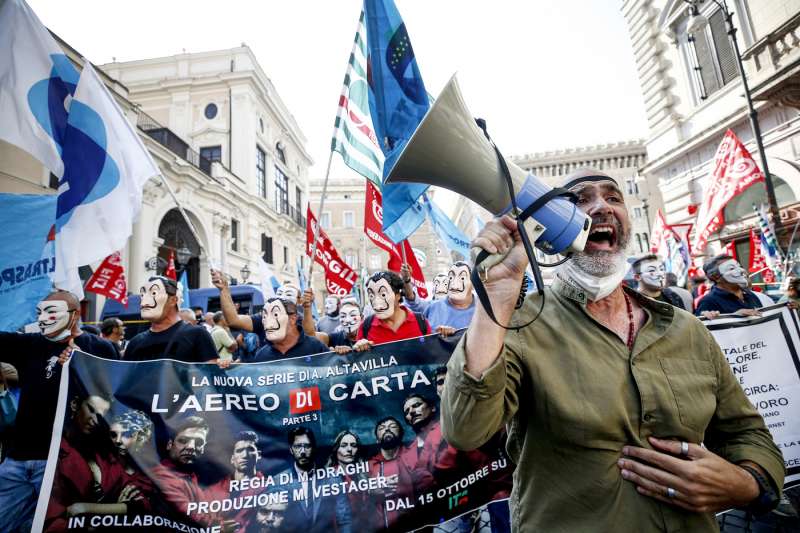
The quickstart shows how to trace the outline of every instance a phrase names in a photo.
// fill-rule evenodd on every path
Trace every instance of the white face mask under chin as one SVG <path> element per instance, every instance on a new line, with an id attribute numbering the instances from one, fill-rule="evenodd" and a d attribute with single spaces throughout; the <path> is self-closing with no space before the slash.
<path id="1" fill-rule="evenodd" d="M 45 338 L 51 341 L 55 342 L 59 342 L 65 339 L 70 336 L 71 332 L 71 328 L 66 328 L 60 333 L 55 336 L 49 337 L 50 336 L 45 336 Z"/>
<path id="2" fill-rule="evenodd" d="M 590 274 L 579 268 L 574 260 L 569 260 L 558 268 L 557 273 L 558 277 L 564 281 L 569 282 L 583 289 L 586 294 L 588 300 L 593 301 L 601 300 L 612 293 L 620 284 L 625 277 L 626 269 L 626 262 L 624 256 L 620 255 L 617 261 L 617 267 L 611 274 L 602 277 Z"/>

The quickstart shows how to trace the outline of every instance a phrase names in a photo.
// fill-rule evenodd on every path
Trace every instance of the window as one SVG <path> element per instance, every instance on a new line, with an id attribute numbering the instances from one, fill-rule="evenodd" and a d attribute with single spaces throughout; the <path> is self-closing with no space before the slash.
<path id="1" fill-rule="evenodd" d="M 272 237 L 270 237 L 265 234 L 261 234 L 261 247 L 262 257 L 266 263 L 273 264 L 273 246 Z"/>
<path id="2" fill-rule="evenodd" d="M 637 233 L 635 235 L 637 243 L 638 251 L 640 253 L 641 253 L 645 250 L 643 250 L 641 236 Z"/>
<path id="3" fill-rule="evenodd" d="M 283 260 L 284 264 L 288 264 L 290 262 L 289 259 L 289 250 L 287 246 L 284 246 L 283 249 Z"/>
<path id="4" fill-rule="evenodd" d="M 352 228 L 355 226 L 354 219 L 354 212 L 352 211 L 344 211 L 343 216 L 343 224 L 345 228 Z"/>
<path id="5" fill-rule="evenodd" d="M 627 179 L 625 183 L 626 183 L 626 188 L 627 194 L 631 195 L 635 195 L 639 193 L 638 185 L 635 181 L 634 179 Z"/>
<path id="6" fill-rule="evenodd" d="M 282 214 L 288 214 L 289 208 L 288 190 L 289 190 L 288 178 L 276 165 L 275 169 L 276 201 L 276 211 Z"/>
<path id="7" fill-rule="evenodd" d="M 295 202 L 296 216 L 299 220 L 299 218 L 304 215 L 302 208 L 302 191 L 299 187 L 295 187 Z"/>
<path id="8" fill-rule="evenodd" d="M 689 35 L 688 38 L 690 61 L 693 61 L 694 80 L 700 100 L 704 100 L 733 80 L 739 75 L 736 59 L 727 33 L 724 13 L 718 9 L 708 17 L 708 25 L 701 30 Z"/>
<path id="9" fill-rule="evenodd" d="M 381 260 L 380 256 L 376 254 L 371 254 L 369 263 L 371 269 L 377 269 L 381 268 Z"/>
<path id="10" fill-rule="evenodd" d="M 215 161 L 221 162 L 221 146 L 217 145 L 218 146 L 213 146 L 201 147 L 199 152 L 200 154 L 200 159 L 199 163 L 201 170 L 207 173 L 210 173 L 211 167 L 211 163 Z"/>
<path id="11" fill-rule="evenodd" d="M 217 115 L 218 111 L 216 104 L 212 103 L 210 103 L 205 107 L 204 112 L 205 117 L 209 120 L 210 120 L 214 119 Z"/>
<path id="12" fill-rule="evenodd" d="M 267 198 L 266 175 L 266 158 L 264 150 L 257 146 L 256 148 L 257 152 L 256 170 L 257 190 L 258 195 L 263 198 Z"/>
<path id="13" fill-rule="evenodd" d="M 634 218 L 636 218 L 638 219 L 642 217 L 642 209 L 639 207 L 634 207 L 633 212 L 634 210 Z"/>
<path id="14" fill-rule="evenodd" d="M 210 161 L 221 161 L 221 145 L 215 146 L 200 147 L 200 155 Z"/>
<path id="15" fill-rule="evenodd" d="M 644 244 L 645 252 L 649 247 L 649 238 L 647 233 L 645 232 L 643 233 L 642 234 L 642 240 Z"/>
<path id="16" fill-rule="evenodd" d="M 323 229 L 330 229 L 331 221 L 331 216 L 330 212 L 324 212 L 321 217 L 320 220 L 320 224 Z"/>
<path id="17" fill-rule="evenodd" d="M 239 251 L 239 222 L 235 219 L 231 219 L 231 243 L 230 243 L 232 251 Z"/>
<path id="18" fill-rule="evenodd" d="M 279 141 L 276 145 L 275 148 L 277 157 L 282 163 L 286 164 L 286 156 L 283 143 Z"/>
<path id="19" fill-rule="evenodd" d="M 346 264 L 352 268 L 352 269 L 356 269 L 357 267 L 358 260 L 354 252 L 349 250 L 345 253 L 345 255 L 344 260 Z"/>

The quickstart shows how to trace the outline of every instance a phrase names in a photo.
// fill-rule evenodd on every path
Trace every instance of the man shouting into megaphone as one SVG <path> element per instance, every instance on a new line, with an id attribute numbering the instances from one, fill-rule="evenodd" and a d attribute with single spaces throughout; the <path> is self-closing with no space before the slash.
<path id="1" fill-rule="evenodd" d="M 570 176 L 564 186 L 577 195 L 577 206 L 592 219 L 586 248 L 557 269 L 555 281 L 542 298 L 533 294 L 514 312 L 528 260 L 514 221 L 507 216 L 488 222 L 471 245 L 506 257 L 486 272 L 484 286 L 499 324 L 524 324 L 542 312 L 528 327 L 508 331 L 494 322 L 480 305 L 450 361 L 441 403 L 442 427 L 447 442 L 463 450 L 477 449 L 508 423 L 508 449 L 517 466 L 510 505 L 514 531 L 580 532 L 635 531 L 718 531 L 714 512 L 737 506 L 764 513 L 777 504 L 785 473 L 782 457 L 760 417 L 735 379 L 718 345 L 700 321 L 686 312 L 620 285 L 627 269 L 625 250 L 632 230 L 622 193 L 614 179 L 591 169 Z"/>

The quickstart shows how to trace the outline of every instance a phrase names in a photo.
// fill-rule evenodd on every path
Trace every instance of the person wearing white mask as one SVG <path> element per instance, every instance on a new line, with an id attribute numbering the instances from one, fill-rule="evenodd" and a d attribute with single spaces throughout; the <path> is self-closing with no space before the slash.
<path id="1" fill-rule="evenodd" d="M 325 315 L 317 322 L 316 327 L 317 331 L 330 334 L 337 330 L 340 324 L 340 298 L 334 295 L 329 295 L 325 298 L 324 305 L 324 309 Z"/>
<path id="2" fill-rule="evenodd" d="M 709 319 L 713 319 L 721 314 L 736 314 L 742 316 L 755 316 L 760 315 L 758 309 L 763 306 L 759 298 L 748 287 L 748 277 L 744 268 L 732 257 L 721 253 L 704 264 L 703 269 L 706 275 L 714 284 L 710 291 L 699 301 L 695 314 Z"/>
<path id="3" fill-rule="evenodd" d="M 685 310 L 684 303 L 680 296 L 676 294 L 669 288 L 665 287 L 666 279 L 666 270 L 663 262 L 656 254 L 648 254 L 637 259 L 631 266 L 634 274 L 634 278 L 638 283 L 638 289 L 640 293 L 654 299 L 674 306 Z"/>
<path id="4" fill-rule="evenodd" d="M 5 459 L 0 466 L 0 531 L 30 531 L 49 449 L 57 406 L 61 371 L 60 356 L 73 347 L 94 355 L 109 359 L 118 359 L 116 351 L 110 342 L 80 329 L 80 308 L 78 299 L 70 292 L 56 291 L 37 304 L 39 333 L 0 332 L 0 340 L 3 350 L 0 360 L 15 367 L 19 376 L 20 393 L 15 425 L 5 437 Z"/>
<path id="5" fill-rule="evenodd" d="M 609 176 L 594 170 L 582 170 L 570 176 L 563 187 L 574 193 L 577 207 L 590 217 L 591 225 L 584 251 L 572 255 L 556 272 L 556 279 L 543 295 L 529 295 L 515 311 L 528 259 L 514 219 L 506 216 L 488 222 L 471 245 L 504 257 L 481 278 L 496 320 L 480 305 L 450 359 L 441 400 L 441 425 L 446 442 L 461 450 L 475 450 L 503 428 L 508 428 L 507 450 L 516 466 L 511 500 L 512 528 L 516 531 L 634 531 L 646 533 L 680 530 L 699 532 L 718 532 L 715 511 L 744 506 L 756 512 L 767 512 L 778 503 L 784 476 L 784 461 L 762 419 L 741 388 L 713 337 L 698 319 L 665 303 L 647 298 L 621 284 L 626 272 L 625 250 L 632 230 L 621 187 Z"/>

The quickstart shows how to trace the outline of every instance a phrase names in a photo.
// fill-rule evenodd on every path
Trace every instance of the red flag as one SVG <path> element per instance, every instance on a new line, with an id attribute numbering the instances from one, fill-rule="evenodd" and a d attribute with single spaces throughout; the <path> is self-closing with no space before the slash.
<path id="1" fill-rule="evenodd" d="M 752 274 L 760 271 L 760 272 L 765 283 L 773 283 L 775 279 L 773 272 L 768 266 L 767 260 L 762 249 L 760 237 L 756 236 L 753 227 L 750 230 L 750 259 L 748 271 Z"/>
<path id="2" fill-rule="evenodd" d="M 99 294 L 111 299 L 118 301 L 127 307 L 128 303 L 127 289 L 127 285 L 123 267 L 121 261 L 119 252 L 115 252 L 104 259 L 100 265 L 94 272 L 85 287 L 85 291 Z"/>
<path id="3" fill-rule="evenodd" d="M 325 282 L 328 293 L 341 297 L 350 293 L 358 277 L 356 273 L 341 258 L 338 252 L 322 228 L 320 228 L 317 243 L 315 261 L 325 267 Z M 316 228 L 318 223 L 309 206 L 307 210 L 307 245 L 306 254 L 311 257 Z"/>
<path id="4" fill-rule="evenodd" d="M 395 253 L 395 244 L 383 233 L 382 226 L 383 222 L 382 217 L 382 197 L 380 191 L 367 179 L 366 184 L 364 230 L 365 233 L 377 246 L 386 251 L 391 255 Z"/>
<path id="5" fill-rule="evenodd" d="M 649 245 L 651 253 L 658 253 L 665 245 L 665 239 L 670 227 L 667 223 L 660 209 L 659 209 L 656 214 L 653 227 L 651 232 Z"/>
<path id="6" fill-rule="evenodd" d="M 406 261 L 410 267 L 412 283 L 415 288 L 418 295 L 423 299 L 428 297 L 428 292 L 425 283 L 423 272 L 412 249 L 408 240 L 402 241 L 405 249 Z M 402 249 L 399 245 L 395 245 L 393 252 L 390 256 L 388 264 L 388 269 L 396 272 L 400 271 L 402 264 Z"/>
<path id="7" fill-rule="evenodd" d="M 736 250 L 735 241 L 731 241 L 726 244 L 724 248 L 723 253 L 737 260 L 738 261 Z M 751 259 L 752 261 L 752 254 Z M 751 245 L 752 248 L 752 242 Z"/>
<path id="8" fill-rule="evenodd" d="M 692 247 L 699 252 L 705 249 L 710 235 L 720 229 L 724 223 L 723 209 L 731 199 L 755 183 L 764 181 L 764 175 L 748 151 L 732 131 L 728 129 L 715 155 L 714 167 L 709 183 L 704 192 L 703 200 L 698 212 L 695 239 Z"/>
<path id="9" fill-rule="evenodd" d="M 177 280 L 177 275 L 175 266 L 174 255 L 174 251 L 170 249 L 170 254 L 168 259 L 168 263 L 164 273 L 165 276 L 174 280 Z"/>
<path id="10" fill-rule="evenodd" d="M 365 207 L 365 221 L 364 232 L 376 245 L 389 253 L 388 269 L 399 272 L 402 265 L 402 248 L 394 243 L 383 233 L 382 224 L 382 197 L 380 191 L 368 180 L 366 184 Z M 412 282 L 421 298 L 427 298 L 428 294 L 423 273 L 407 240 L 404 243 L 406 254 L 406 259 L 411 270 Z"/>

